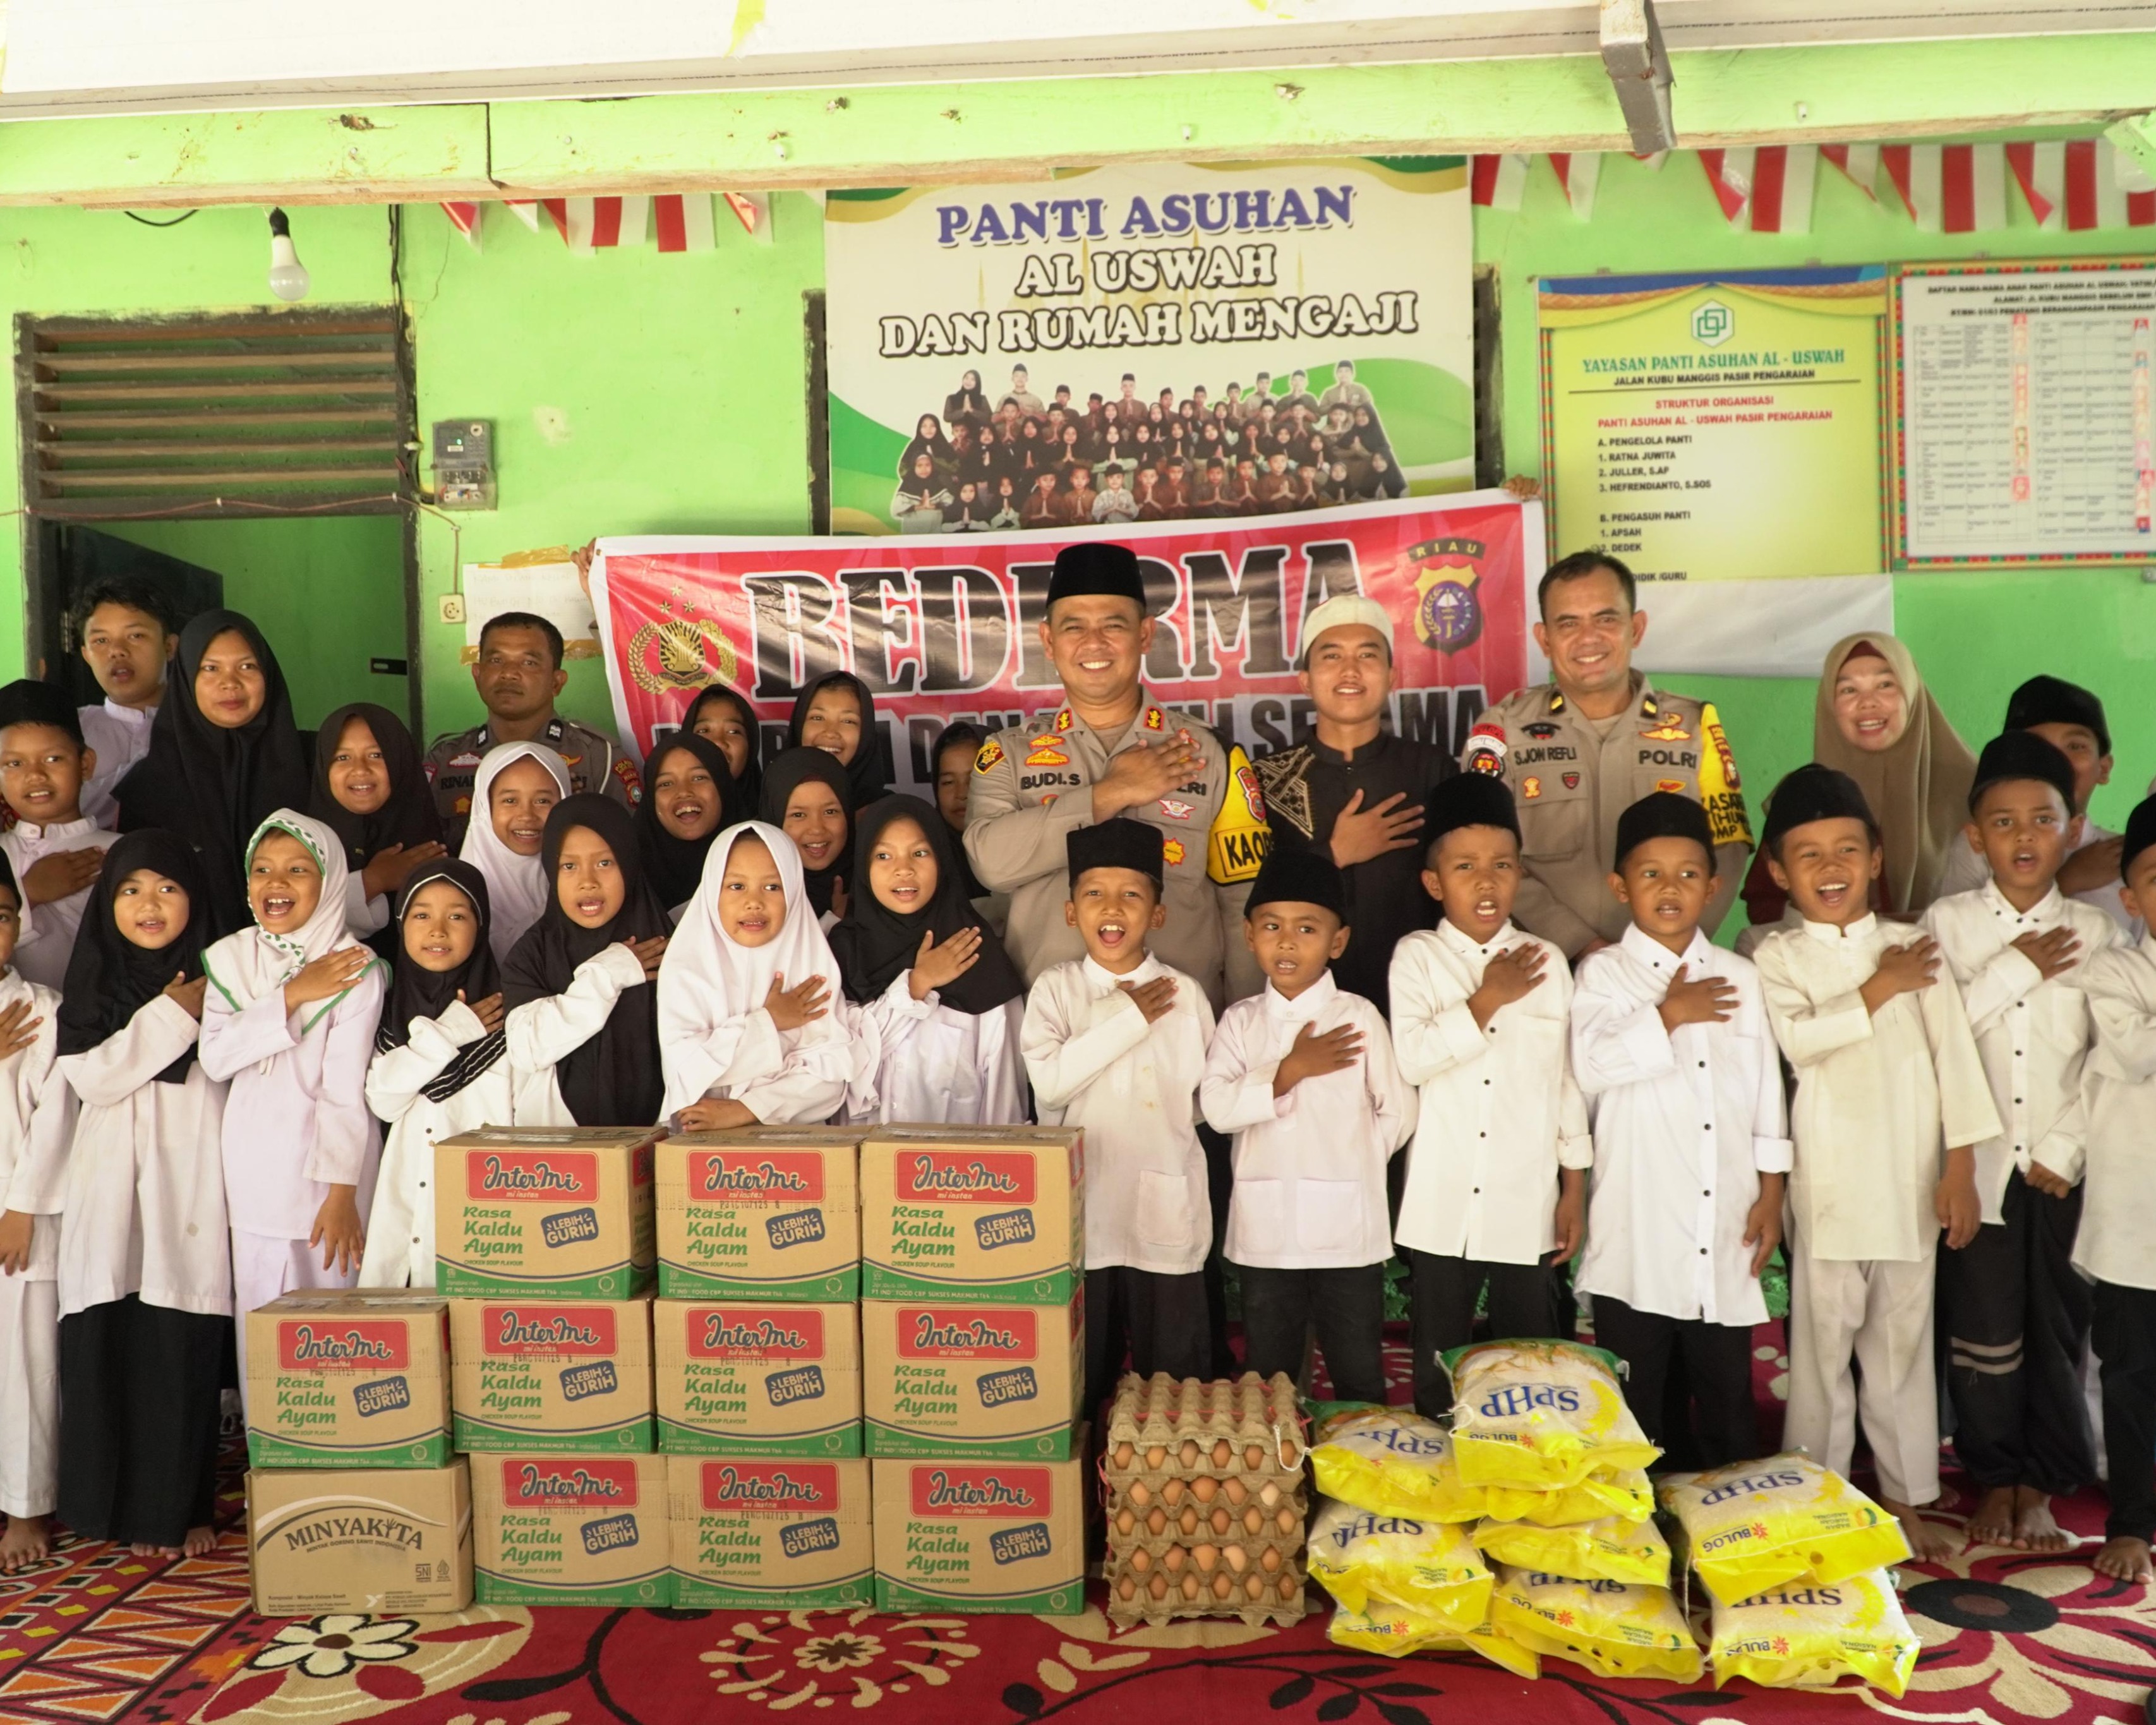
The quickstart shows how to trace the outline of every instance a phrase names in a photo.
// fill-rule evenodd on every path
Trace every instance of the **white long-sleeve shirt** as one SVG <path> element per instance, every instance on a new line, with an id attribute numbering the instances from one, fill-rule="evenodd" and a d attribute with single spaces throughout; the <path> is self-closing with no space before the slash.
<path id="1" fill-rule="evenodd" d="M 1780 1071 L 1757 971 L 1750 962 L 1717 947 L 1698 931 L 1681 956 L 1635 927 L 1580 963 L 1572 1006 L 1571 1051 L 1573 1076 L 1588 1101 L 1594 1144 L 1586 1245 L 1574 1281 L 1578 1289 L 1671 1318 L 1749 1327 L 1768 1316 L 1743 1238 L 1763 1173 L 1788 1173 L 1791 1165 Z M 1680 967 L 1689 982 L 1719 977 L 1738 990 L 1728 1020 L 1666 1027 L 1658 1010 Z"/>
<path id="2" fill-rule="evenodd" d="M 1887 949 L 1924 938 L 1922 929 L 1868 915 L 1845 928 L 1804 921 L 1794 929 L 1777 928 L 1759 943 L 1755 957 L 1776 1041 L 1796 1072 L 1790 1204 L 1799 1248 L 1816 1260 L 1917 1261 L 1939 1232 L 1933 1201 L 1948 1148 L 1976 1145 L 2001 1129 L 1958 987 L 1943 964 L 1931 987 L 1894 995 L 1874 1014 L 1859 994 Z"/>
<path id="3" fill-rule="evenodd" d="M 1984 854 L 1963 842 L 1950 844 L 1938 892 L 1938 899 L 1980 889 L 1990 881 L 1989 865 Z M 2096 886 L 2072 896 L 2072 901 L 2102 913 L 2112 921 L 2121 939 L 2129 943 L 2139 940 L 2143 931 L 2120 898 L 2118 879 L 2110 877 Z M 2076 854 L 2088 846 L 2118 836 L 2092 821 L 2085 820 L 2081 839 L 2069 855 Z"/>
<path id="4" fill-rule="evenodd" d="M 13 968 L 0 973 L 0 1009 L 27 1001 L 31 1015 L 42 1020 L 30 1046 L 0 1059 L 0 1209 L 33 1215 L 28 1280 L 51 1281 L 56 1279 L 62 1183 L 50 1159 L 37 1157 L 30 1143 L 33 1124 L 46 1091 L 54 1063 L 59 996 L 54 989 L 31 983 Z"/>
<path id="5" fill-rule="evenodd" d="M 764 1125 L 821 1123 L 835 1118 L 846 1100 L 854 1057 L 852 1050 L 843 1050 L 844 1059 L 834 1059 L 832 1040 L 815 1032 L 820 1019 L 804 1030 L 781 1031 L 766 1009 L 761 1008 L 701 1027 L 696 1036 L 666 1039 L 663 1017 L 660 1052 L 665 1085 L 662 1117 L 670 1118 L 689 1104 L 705 1098 L 738 1100 Z M 511 1039 L 511 1059 L 517 1059 L 517 1044 Z"/>
<path id="6" fill-rule="evenodd" d="M 454 1000 L 438 1019 L 413 1018 L 404 1045 L 374 1054 L 367 1072 L 367 1106 L 388 1125 L 358 1283 L 364 1287 L 435 1286 L 434 1146 L 437 1140 L 480 1128 L 514 1123 L 514 1067 L 506 1054 L 445 1101 L 437 1101 L 424 1093 L 467 1045 L 485 1037 L 485 1027 L 468 1004 Z"/>
<path id="7" fill-rule="evenodd" d="M 62 898 L 35 905 L 16 949 L 13 967 L 27 980 L 55 990 L 62 989 L 80 922 L 95 882 Z M 95 848 L 104 851 L 119 837 L 85 817 L 75 821 L 44 824 L 20 822 L 0 836 L 0 851 L 5 851 L 19 886 L 31 866 L 49 853 Z"/>
<path id="8" fill-rule="evenodd" d="M 368 897 L 362 870 L 357 867 L 351 869 L 345 885 L 346 930 L 355 938 L 362 940 L 388 927 L 392 909 L 388 894 Z"/>
<path id="9" fill-rule="evenodd" d="M 1200 1094 L 1205 1120 L 1215 1131 L 1232 1135 L 1235 1178 L 1223 1255 L 1234 1263 L 1261 1268 L 1306 1269 L 1349 1268 L 1382 1262 L 1390 1256 L 1387 1164 L 1413 1132 L 1418 1098 L 1397 1067 L 1384 1019 L 1370 1000 L 1339 988 L 1328 972 L 1291 1000 L 1272 987 L 1229 1005 L 1211 1038 Z M 1271 1092 L 1276 1072 L 1305 1024 L 1321 1034 L 1352 1025 L 1363 1038 L 1361 1057 L 1338 1071 L 1305 1078 L 1280 1097 Z"/>
<path id="10" fill-rule="evenodd" d="M 2102 913 L 2053 889 L 2028 912 L 2019 912 L 1989 880 L 1974 891 L 1935 901 L 1920 925 L 1936 940 L 1960 992 L 2003 1129 L 1975 1146 L 1976 1179 L 1985 1223 L 2000 1224 L 2004 1196 L 2011 1172 L 2039 1163 L 2071 1182 L 2081 1178 L 2086 1117 L 2081 1105 L 2081 1076 L 2092 1033 L 2081 977 L 2087 956 L 2118 942 L 2118 925 Z M 2012 942 L 2026 933 L 2044 933 L 2063 925 L 2071 928 L 2082 943 L 2075 967 L 2049 980 Z"/>
<path id="11" fill-rule="evenodd" d="M 2094 1045 L 2085 1063 L 2083 1094 L 2087 1113 L 2085 1189 L 2081 1222 L 2071 1261 L 2084 1276 L 2118 1286 L 2156 1290 L 2156 936 L 2145 935 L 2134 947 L 2118 945 L 2090 956 L 2079 972 L 2093 1028 Z"/>
<path id="12" fill-rule="evenodd" d="M 1393 1045 L 1399 1069 L 1421 1092 L 1396 1238 L 1410 1249 L 1476 1261 L 1532 1265 L 1553 1249 L 1560 1168 L 1588 1168 L 1594 1160 L 1585 1106 L 1571 1071 L 1568 1040 L 1573 975 L 1562 949 L 1509 923 L 1484 946 L 1443 921 L 1435 930 L 1412 932 L 1398 943 L 1389 972 Z M 1543 949 L 1546 961 L 1540 980 L 1527 995 L 1497 1009 L 1484 1028 L 1467 1005 L 1492 957 L 1529 945 Z"/>
<path id="13" fill-rule="evenodd" d="M 108 700 L 77 709 L 85 744 L 96 752 L 95 772 L 83 787 L 80 804 L 83 815 L 100 824 L 116 821 L 118 810 L 114 792 L 120 780 L 146 754 L 157 707 L 131 708 Z"/>
<path id="14" fill-rule="evenodd" d="M 366 1101 L 365 1084 L 384 993 L 384 967 L 376 963 L 332 1008 L 314 1001 L 287 1014 L 280 985 L 250 1002 L 235 1002 L 213 980 L 205 993 L 198 1060 L 211 1079 L 228 1081 L 223 1134 L 228 1215 L 233 1229 L 273 1238 L 306 1240 L 331 1185 L 353 1185 L 362 1219 L 371 1206 L 377 1167 L 380 1128 Z"/>
<path id="15" fill-rule="evenodd" d="M 557 1063 L 603 1030 L 619 997 L 629 988 L 650 986 L 641 962 L 625 942 L 611 942 L 578 967 L 563 993 L 526 1002 L 506 1014 L 504 1023 L 508 1064 L 514 1070 L 513 1122 L 517 1126 L 573 1127 L 578 1123 L 562 1096 L 555 1070 Z"/>
<path id="16" fill-rule="evenodd" d="M 228 1088 L 196 1060 L 181 1084 L 162 1084 L 156 1076 L 197 1042 L 201 1026 L 183 1008 L 161 993 L 136 1011 L 126 1027 L 95 1048 L 57 1060 L 54 1072 L 70 1095 L 46 1094 L 31 1128 L 33 1155 L 60 1198 L 59 1300 L 62 1317 L 136 1294 L 146 1304 L 202 1314 L 230 1315 L 233 1298 L 221 1127 Z"/>
<path id="17" fill-rule="evenodd" d="M 1119 978 L 1087 957 L 1060 963 L 1044 973 L 1029 991 L 1020 1038 L 1042 1125 L 1079 1127 L 1085 1131 L 1087 1167 L 1085 1185 L 1086 1269 L 1127 1266 L 1158 1274 L 1188 1274 L 1201 1270 L 1212 1239 L 1204 1155 L 1196 1134 L 1199 1091 L 1214 1020 L 1202 985 L 1150 954 L 1135 971 Z M 1177 985 L 1168 1010 L 1151 1024 L 1121 984 L 1141 985 L 1163 976 L 1173 976 Z"/>
<path id="18" fill-rule="evenodd" d="M 841 1005 L 856 1041 L 856 1059 L 847 1097 L 846 1118 L 859 1122 L 926 1122 L 977 1125 L 1021 1124 L 1027 1119 L 1026 1086 L 1020 1041 L 1025 1001 L 1019 996 L 987 1014 L 971 1014 L 942 1004 L 936 990 L 917 1002 L 911 997 L 908 969 L 875 1000 Z"/>

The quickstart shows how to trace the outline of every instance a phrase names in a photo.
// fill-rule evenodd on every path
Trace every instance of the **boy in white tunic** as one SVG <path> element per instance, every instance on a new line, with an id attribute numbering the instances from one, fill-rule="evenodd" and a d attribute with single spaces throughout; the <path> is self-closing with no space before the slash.
<path id="1" fill-rule="evenodd" d="M 367 1105 L 364 1087 L 385 989 L 381 964 L 346 928 L 347 866 L 343 847 L 323 824 L 290 809 L 279 809 L 260 825 L 249 842 L 247 894 L 257 925 L 221 939 L 203 955 L 208 982 L 199 1057 L 210 1078 L 230 1082 L 222 1134 L 237 1310 L 244 1315 L 290 1290 L 354 1286 L 364 1246 L 364 1209 L 371 1204 L 377 1170 L 379 1127 Z"/>
<path id="2" fill-rule="evenodd" d="M 1784 1182 L 1791 1162 L 1780 1074 L 1757 973 L 1749 962 L 1715 947 L 1699 926 L 1712 893 L 1717 860 L 1704 808 L 1683 795 L 1656 792 L 1630 805 L 1619 819 L 1611 891 L 1633 918 L 1620 942 L 1581 960 L 1572 1009 L 1572 1070 L 1589 1101 L 1595 1144 L 1586 1244 L 1574 1284 L 1592 1297 L 1597 1342 L 1628 1363 L 1628 1399 L 1650 1440 L 1691 1466 L 1712 1468 L 1760 1453 L 1752 1384 L 1752 1329 L 1768 1317 L 1758 1277 L 1781 1240 Z M 1692 1409 L 1690 1433 L 1665 1430 L 1670 1368 L 1681 1357 Z"/>
<path id="3" fill-rule="evenodd" d="M 2092 1348 L 2100 1363 L 2102 1416 L 2111 1466 L 2106 1542 L 2094 1560 L 2097 1570 L 2119 1581 L 2151 1583 L 2151 1540 L 2156 1538 L 2156 1484 L 2148 1460 L 2156 1451 L 2156 935 L 2143 935 L 2138 943 L 2094 952 L 2082 965 L 2079 978 L 2093 1023 L 2095 1045 L 2086 1063 L 2083 1091 L 2087 1111 L 2085 1199 L 2072 1262 L 2092 1283 Z M 2156 797 L 2132 811 L 2122 844 L 2123 901 L 2144 928 L 2156 927 Z"/>
<path id="4" fill-rule="evenodd" d="M 1204 987 L 1148 952 L 1147 934 L 1165 923 L 1163 837 L 1158 828 L 1121 817 L 1071 830 L 1065 839 L 1071 892 L 1065 916 L 1083 940 L 1086 956 L 1050 967 L 1031 987 L 1020 1038 L 1042 1124 L 1075 1126 L 1086 1131 L 1086 1406 L 1089 1416 L 1112 1389 L 1127 1344 L 1134 1372 L 1185 1378 L 1209 1376 L 1209 1307 L 1201 1271 L 1213 1233 L 1204 1152 L 1197 1137 L 1197 1096 L 1214 1021 Z"/>
<path id="5" fill-rule="evenodd" d="M 1245 938 L 1267 983 L 1264 989 L 1228 1007 L 1213 1035 L 1200 1094 L 1207 1123 L 1233 1139 L 1234 1180 L 1224 1253 L 1240 1274 L 1246 1369 L 1265 1376 L 1301 1372 L 1306 1336 L 1314 1328 L 1337 1399 L 1383 1404 L 1387 1395 L 1382 1360 L 1385 1264 L 1390 1255 L 1387 1183 L 1388 1163 L 1414 1130 L 1417 1096 L 1397 1070 L 1384 1019 L 1371 1001 L 1337 988 L 1330 968 L 1350 941 L 1340 869 L 1322 854 L 1281 849 L 1270 852 L 1254 882 L 1245 911 Z"/>
<path id="6" fill-rule="evenodd" d="M 1492 1333 L 1502 1337 L 1568 1337 L 1568 1296 L 1556 1271 L 1577 1252 L 1584 1235 L 1586 1171 L 1594 1160 L 1585 1106 L 1572 1075 L 1567 1037 L 1573 976 L 1562 952 L 1509 920 L 1522 874 L 1517 813 L 1509 788 L 1484 775 L 1467 773 L 1443 782 L 1430 796 L 1424 888 L 1444 911 L 1436 930 L 1409 933 L 1395 948 L 1389 975 L 1393 1047 L 1404 1081 L 1420 1087 L 1418 1116 L 1395 1233 L 1413 1273 L 1412 1342 L 1416 1409 L 1432 1419 L 1447 1414 L 1453 1400 L 1440 1357 L 1471 1340 L 1476 1305 L 1486 1282 Z"/>
<path id="7" fill-rule="evenodd" d="M 1884 1507 L 1898 1517 L 1917 1558 L 1930 1561 L 1951 1553 L 1954 1542 L 1916 1512 L 1938 1496 L 1938 1414 L 1932 1304 L 1939 1235 L 1957 1251 L 1974 1236 L 1980 1218 L 1972 1147 L 2000 1129 L 1960 995 L 1933 940 L 1918 928 L 1884 922 L 1870 911 L 1869 888 L 1884 862 L 1876 824 L 1860 789 L 1845 774 L 1815 764 L 1789 773 L 1774 793 L 1763 840 L 1772 873 L 1800 921 L 1768 933 L 1754 955 L 1777 1042 L 1795 1070 L 1789 1238 L 1792 1289 L 1790 1390 L 1784 1441 L 1840 1473 L 1849 1471 L 1861 1409 Z M 1852 1357 L 1863 1366 L 1861 1392 L 1851 1369 Z"/>
<path id="8" fill-rule="evenodd" d="M 23 922 L 21 900 L 12 871 L 0 857 L 0 1512 L 8 1520 L 0 1543 L 0 1574 L 41 1561 L 49 1553 L 48 1522 L 57 1489 L 58 1387 L 58 1184 L 29 1153 L 29 1128 L 54 1056 L 59 998 L 54 991 L 28 982 L 10 966 Z"/>
<path id="9" fill-rule="evenodd" d="M 0 848 L 11 865 L 29 916 L 15 952 L 15 968 L 25 979 L 55 991 L 63 986 L 78 929 L 106 849 L 117 837 L 84 814 L 81 798 L 98 762 L 95 752 L 85 747 L 77 711 L 56 685 L 25 679 L 0 689 L 0 793 L 16 819 L 13 827 L 0 835 Z"/>
<path id="10" fill-rule="evenodd" d="M 2074 812 L 2075 770 L 2068 757 L 2035 731 L 2010 730 L 1983 749 L 1970 795 L 1969 845 L 1987 860 L 1988 884 L 1935 901 L 1922 920 L 1960 988 L 2004 1130 L 1975 1146 L 1976 1182 L 1984 1222 L 1969 1246 L 1941 1263 L 1938 1289 L 1958 1458 L 1984 1493 L 1969 1522 L 1978 1543 L 2061 1552 L 2073 1543 L 2051 1517 L 2050 1497 L 2076 1492 L 2095 1476 L 2093 1437 L 2082 1382 L 2091 1314 L 2089 1290 L 2070 1265 L 2082 1207 L 2082 1069 L 2092 1032 L 2081 968 L 2088 955 L 2116 943 L 2118 926 L 2107 913 L 2062 894 L 2056 882 L 2082 823 Z"/>

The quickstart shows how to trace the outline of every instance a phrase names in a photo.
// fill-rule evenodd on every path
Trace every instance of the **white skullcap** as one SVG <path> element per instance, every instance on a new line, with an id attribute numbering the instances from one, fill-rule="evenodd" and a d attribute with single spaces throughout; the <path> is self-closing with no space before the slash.
<path id="1" fill-rule="evenodd" d="M 1306 656 L 1317 639 L 1327 629 L 1350 625 L 1364 625 L 1374 629 L 1383 639 L 1389 656 L 1394 647 L 1394 634 L 1391 619 L 1383 606 L 1363 595 L 1349 593 L 1332 596 L 1306 615 L 1301 628 L 1297 657 Z"/>

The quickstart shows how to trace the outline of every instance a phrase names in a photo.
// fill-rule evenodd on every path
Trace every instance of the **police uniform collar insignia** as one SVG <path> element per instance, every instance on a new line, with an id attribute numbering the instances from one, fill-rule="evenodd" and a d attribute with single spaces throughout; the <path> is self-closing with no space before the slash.
<path id="1" fill-rule="evenodd" d="M 1547 710 L 1553 714 L 1566 711 L 1566 703 L 1560 689 L 1553 684 L 1551 687 Z"/>
<path id="2" fill-rule="evenodd" d="M 547 734 L 550 742 L 557 741 L 566 734 L 566 721 L 557 716 L 548 721 Z"/>
<path id="3" fill-rule="evenodd" d="M 1659 707 L 1652 691 L 1649 689 L 1644 691 L 1640 708 L 1640 716 L 1650 719 L 1659 716 Z"/>
<path id="4" fill-rule="evenodd" d="M 1059 711 L 1054 721 L 1054 729 L 1059 732 L 1069 732 L 1074 722 L 1074 715 L 1071 709 L 1066 706 Z"/>
<path id="5" fill-rule="evenodd" d="M 1153 732 L 1164 730 L 1165 716 L 1162 708 L 1149 704 L 1143 711 L 1143 728 Z"/>

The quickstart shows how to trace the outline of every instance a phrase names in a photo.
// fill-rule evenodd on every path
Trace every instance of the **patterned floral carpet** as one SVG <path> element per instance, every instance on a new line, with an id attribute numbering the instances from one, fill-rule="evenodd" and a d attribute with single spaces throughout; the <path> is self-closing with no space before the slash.
<path id="1" fill-rule="evenodd" d="M 1904 1569 L 1905 1604 L 1926 1645 L 1910 1692 L 1898 1702 L 1865 1688 L 1823 1695 L 1609 1680 L 1555 1661 L 1532 1686 L 1466 1655 L 1387 1661 L 1327 1644 L 1322 1606 L 1289 1631 L 1186 1625 L 1116 1633 L 1096 1606 L 1076 1618 L 880 1617 L 864 1612 L 776 1613 L 477 1608 L 450 1618 L 264 1620 L 248 1610 L 237 1472 L 220 1500 L 221 1544 L 208 1558 L 160 1564 L 102 1545 L 66 1544 L 38 1572 L 0 1581 L 0 1725 L 240 1720 L 311 1725 L 666 1725 L 843 1711 L 896 1725 L 1022 1725 L 1034 1720 L 1103 1725 L 1154 1719 L 1198 1725 L 1269 1717 L 1286 1724 L 1433 1725 L 1525 1717 L 1582 1725 L 1804 1725 L 1830 1718 L 1969 1722 L 2142 1720 L 2156 1671 L 2156 1593 L 2101 1582 L 2088 1568 L 2103 1512 L 2095 1493 L 2061 1506 L 2061 1518 L 2085 1543 L 2063 1556 L 1975 1549 L 1946 1564 Z M 1771 1404 L 1780 1370 L 1774 1326 L 1759 1332 L 1762 1399 Z M 1939 1518 L 1958 1524 L 1973 1500 L 1953 1481 Z"/>

